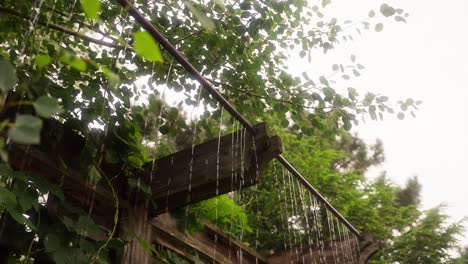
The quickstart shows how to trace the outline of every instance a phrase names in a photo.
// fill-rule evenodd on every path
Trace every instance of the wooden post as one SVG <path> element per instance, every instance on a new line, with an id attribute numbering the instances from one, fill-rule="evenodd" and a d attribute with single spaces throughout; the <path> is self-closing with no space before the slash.
<path id="1" fill-rule="evenodd" d="M 374 254 L 376 254 L 380 248 L 378 242 L 374 241 L 371 234 L 367 233 L 362 233 L 361 235 L 361 239 L 359 243 L 360 252 L 359 263 L 360 264 L 366 264 Z"/>
<path id="2" fill-rule="evenodd" d="M 147 207 L 143 204 L 136 205 L 131 208 L 126 209 L 122 220 L 122 231 L 123 229 L 126 243 L 121 262 L 123 264 L 131 264 L 135 263 L 144 264 L 150 264 L 152 257 L 150 251 L 149 253 L 152 241 L 152 228 L 151 223 L 148 217 L 148 212 Z"/>

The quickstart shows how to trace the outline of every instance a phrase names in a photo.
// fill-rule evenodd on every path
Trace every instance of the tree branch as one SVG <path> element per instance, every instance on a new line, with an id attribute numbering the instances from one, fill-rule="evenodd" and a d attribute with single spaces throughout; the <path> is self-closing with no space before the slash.
<path id="1" fill-rule="evenodd" d="M 270 100 L 278 102 L 292 105 L 299 106 L 306 109 L 314 109 L 314 110 L 327 108 L 328 107 L 323 108 L 310 106 L 298 104 L 295 103 L 290 100 L 281 99 L 264 96 L 247 90 L 232 86 L 230 84 L 218 81 L 205 77 L 205 79 L 212 83 L 216 85 L 219 85 L 227 87 L 231 89 L 234 89 L 249 95 L 263 99 L 268 100 Z"/>
<path id="2" fill-rule="evenodd" d="M 96 27 L 90 24 L 80 21 L 75 21 L 84 27 L 85 27 L 101 35 L 106 38 L 108 38 L 116 42 L 118 42 L 118 39 Z M 69 19 L 71 16 L 46 4 L 43 5 L 52 12 L 57 14 L 65 18 Z"/>
<path id="3" fill-rule="evenodd" d="M 71 30 L 56 24 L 47 23 L 40 21 L 37 24 L 48 27 L 57 31 L 76 37 L 86 41 L 94 43 L 102 46 L 106 46 L 112 48 L 123 49 L 126 47 L 125 46 L 117 44 L 118 43 L 111 43 L 101 40 L 93 38 Z M 0 8 L 0 13 L 2 13 L 18 17 L 27 20 L 30 18 L 14 10 L 4 8 Z"/>

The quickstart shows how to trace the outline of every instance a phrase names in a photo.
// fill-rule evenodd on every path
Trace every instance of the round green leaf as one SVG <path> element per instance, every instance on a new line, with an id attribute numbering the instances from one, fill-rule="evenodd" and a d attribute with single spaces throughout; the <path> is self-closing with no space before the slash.
<path id="1" fill-rule="evenodd" d="M 35 110 L 41 117 L 48 118 L 60 112 L 61 109 L 57 99 L 50 97 L 46 95 L 44 95 L 40 97 L 33 103 L 33 106 Z"/>
<path id="2" fill-rule="evenodd" d="M 396 11 L 394 8 L 385 3 L 383 4 L 382 4 L 380 8 L 380 12 L 386 17 L 388 17 L 394 15 Z"/>
<path id="3" fill-rule="evenodd" d="M 11 140 L 17 143 L 24 144 L 40 144 L 40 134 L 42 127 L 42 121 L 40 118 L 30 115 L 19 115 L 16 119 L 15 125 L 9 131 L 9 136 Z"/>
<path id="4" fill-rule="evenodd" d="M 2 59 L 0 59 L 0 89 L 4 91 L 6 91 L 10 90 L 16 85 L 18 81 L 16 73 L 16 70 L 10 62 L 6 60 Z"/>
<path id="5" fill-rule="evenodd" d="M 164 125 L 159 128 L 159 132 L 164 135 L 168 133 L 169 133 L 169 129 L 168 126 Z"/>
<path id="6" fill-rule="evenodd" d="M 383 24 L 381 23 L 377 23 L 375 26 L 375 31 L 377 32 L 381 32 L 383 29 Z"/>
<path id="7" fill-rule="evenodd" d="M 134 34 L 134 48 L 136 53 L 140 56 L 150 61 L 154 61 L 163 62 L 163 59 L 160 50 L 152 36 L 147 32 L 145 31 L 141 31 L 143 32 L 138 32 Z"/>
<path id="8" fill-rule="evenodd" d="M 101 4 L 100 0 L 80 0 L 82 8 L 86 15 L 89 19 L 98 19 L 99 17 L 99 13 L 101 9 Z"/>
<path id="9" fill-rule="evenodd" d="M 403 120 L 405 116 L 405 114 L 401 112 L 399 112 L 397 116 L 399 118 L 397 119 Z"/>
<path id="10" fill-rule="evenodd" d="M 81 72 L 83 72 L 87 70 L 87 65 L 85 61 L 80 58 L 79 58 L 74 55 L 67 53 L 62 56 L 60 60 L 68 65 L 73 68 Z"/>
<path id="11" fill-rule="evenodd" d="M 44 55 L 38 55 L 35 60 L 36 64 L 38 65 L 39 69 L 41 69 L 48 65 L 52 62 L 52 58 L 51 60 L 50 56 L 46 55 L 42 54 Z"/>

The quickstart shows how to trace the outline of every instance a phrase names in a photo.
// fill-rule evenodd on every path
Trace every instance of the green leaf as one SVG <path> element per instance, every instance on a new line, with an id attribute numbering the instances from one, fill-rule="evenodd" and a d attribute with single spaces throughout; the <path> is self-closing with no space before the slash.
<path id="1" fill-rule="evenodd" d="M 329 84 L 328 80 L 323 76 L 320 76 L 319 80 L 321 84 L 322 83 L 324 85 L 328 86 Z"/>
<path id="2" fill-rule="evenodd" d="M 201 24 L 204 28 L 210 31 L 214 30 L 216 27 L 216 26 L 212 19 L 206 16 L 204 12 L 202 12 L 191 3 L 188 1 L 184 1 L 185 6 L 186 6 L 195 17 Z"/>
<path id="3" fill-rule="evenodd" d="M 326 86 L 323 90 L 324 95 L 327 97 L 333 97 L 336 93 L 336 92 L 333 88 L 327 87 Z"/>
<path id="4" fill-rule="evenodd" d="M 342 117 L 343 124 L 343 128 L 348 131 L 352 128 L 352 125 L 349 118 L 346 115 L 346 118 L 344 114 Z"/>
<path id="5" fill-rule="evenodd" d="M 47 95 L 44 95 L 40 97 L 33 103 L 33 106 L 35 110 L 40 116 L 45 118 L 49 118 L 53 116 L 61 111 L 61 108 L 57 99 L 54 98 Z"/>
<path id="6" fill-rule="evenodd" d="M 322 7 L 326 7 L 327 5 L 331 4 L 331 0 L 322 0 Z"/>
<path id="7" fill-rule="evenodd" d="M 405 116 L 405 114 L 401 112 L 399 112 L 397 116 L 399 118 L 397 119 L 403 120 Z"/>
<path id="8" fill-rule="evenodd" d="M 168 133 L 169 133 L 169 127 L 165 125 L 164 125 L 159 128 L 159 132 L 164 135 Z"/>
<path id="9" fill-rule="evenodd" d="M 38 195 L 36 191 L 28 188 L 18 197 L 18 201 L 22 208 L 24 212 L 25 211 L 29 210 L 33 206 L 36 211 L 39 209 L 38 202 Z"/>
<path id="10" fill-rule="evenodd" d="M 359 71 L 355 69 L 353 69 L 353 74 L 357 77 L 361 76 L 360 75 Z"/>
<path id="11" fill-rule="evenodd" d="M 145 31 L 141 31 L 143 32 L 138 32 L 134 34 L 134 48 L 136 53 L 140 56 L 150 61 L 164 62 L 159 48 L 152 36 L 147 32 Z"/>
<path id="12" fill-rule="evenodd" d="M 400 22 L 407 23 L 406 19 L 404 17 L 400 16 L 395 16 L 395 21 Z"/>
<path id="13" fill-rule="evenodd" d="M 375 31 L 377 32 L 381 32 L 383 29 L 383 24 L 381 23 L 377 23 L 375 26 Z"/>
<path id="14" fill-rule="evenodd" d="M 38 65 L 39 69 L 43 69 L 45 66 L 49 65 L 52 61 L 51 57 L 47 55 L 43 54 L 42 55 L 38 55 L 35 59 L 36 64 Z"/>
<path id="15" fill-rule="evenodd" d="M 116 88 L 120 83 L 120 79 L 119 75 L 110 70 L 109 68 L 105 66 L 101 66 L 101 69 L 104 73 L 108 79 L 109 81 L 109 86 L 112 88 Z"/>
<path id="16" fill-rule="evenodd" d="M 279 103 L 277 105 L 276 103 L 273 107 L 274 110 L 279 113 L 282 113 L 287 111 L 287 109 L 283 104 Z"/>
<path id="17" fill-rule="evenodd" d="M 243 2 L 239 4 L 239 7 L 243 10 L 250 10 L 251 8 L 251 4 L 247 2 Z"/>
<path id="18" fill-rule="evenodd" d="M 6 91 L 10 90 L 17 84 L 18 80 L 16 73 L 16 70 L 12 64 L 7 60 L 0 58 L 0 89 L 6 92 Z"/>
<path id="19" fill-rule="evenodd" d="M 46 250 L 46 252 L 53 252 L 58 251 L 62 248 L 60 240 L 55 234 L 49 233 L 51 234 L 48 234 L 44 241 L 44 245 Z"/>
<path id="20" fill-rule="evenodd" d="M 68 53 L 66 53 L 59 59 L 64 63 L 65 63 L 71 67 L 81 72 L 83 72 L 87 70 L 87 65 L 85 61 L 80 58 L 79 58 L 72 54 Z"/>
<path id="21" fill-rule="evenodd" d="M 375 105 L 371 105 L 369 108 L 369 113 L 371 117 L 372 120 L 376 120 L 377 119 L 376 112 L 376 107 Z"/>
<path id="22" fill-rule="evenodd" d="M 11 192 L 7 189 L 1 186 L 0 187 L 0 203 L 4 205 L 5 207 L 10 208 L 15 208 L 17 204 L 16 198 L 15 194 Z"/>
<path id="23" fill-rule="evenodd" d="M 100 0 L 81 0 L 81 4 L 82 8 L 86 15 L 89 19 L 98 19 L 99 17 L 99 13 L 101 9 L 101 4 Z"/>
<path id="24" fill-rule="evenodd" d="M 386 17 L 388 17 L 394 15 L 396 11 L 394 8 L 385 3 L 383 4 L 382 4 L 380 8 L 380 12 Z"/>
<path id="25" fill-rule="evenodd" d="M 289 125 L 289 121 L 287 119 L 283 119 L 281 122 L 281 126 L 284 128 L 287 128 Z"/>
<path id="26" fill-rule="evenodd" d="M 102 178 L 101 174 L 100 174 L 95 166 L 96 165 L 91 165 L 90 167 L 89 165 L 89 169 L 88 173 L 89 179 L 91 183 L 91 184 L 95 184 Z"/>
<path id="27" fill-rule="evenodd" d="M 350 78 L 350 76 L 348 75 L 342 75 L 342 78 L 345 80 L 349 80 Z"/>
<path id="28" fill-rule="evenodd" d="M 42 127 L 42 121 L 41 119 L 31 115 L 19 115 L 16 119 L 15 125 L 9 131 L 9 136 L 11 140 L 17 143 L 24 144 L 40 144 L 40 134 Z"/>
<path id="29" fill-rule="evenodd" d="M 31 220 L 25 217 L 22 212 L 19 212 L 17 208 L 7 208 L 10 214 L 15 221 L 21 224 L 27 225 L 27 226 L 36 231 L 37 229 L 37 228 L 31 221 Z"/>

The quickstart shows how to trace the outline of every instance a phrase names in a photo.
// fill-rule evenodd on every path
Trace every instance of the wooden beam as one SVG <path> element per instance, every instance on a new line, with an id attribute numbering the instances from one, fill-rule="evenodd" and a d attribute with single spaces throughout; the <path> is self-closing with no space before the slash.
<path id="1" fill-rule="evenodd" d="M 144 172 L 146 182 L 151 186 L 152 192 L 156 200 L 157 208 L 152 211 L 152 215 L 168 212 L 178 207 L 204 200 L 209 198 L 253 185 L 259 182 L 263 170 L 269 161 L 282 152 L 280 137 L 268 137 L 267 132 L 267 127 L 264 122 L 255 126 L 257 133 L 254 137 L 244 129 L 207 142 L 162 158 L 157 160 L 153 163 L 146 165 Z"/>
<path id="2" fill-rule="evenodd" d="M 153 237 L 154 243 L 175 252 L 190 261 L 196 263 L 193 253 L 195 252 L 203 263 L 230 263 L 261 264 L 267 263 L 266 257 L 245 246 L 242 242 L 230 237 L 222 231 L 210 224 L 205 222 L 205 228 L 193 235 L 179 231 L 176 226 L 176 220 L 172 218 L 169 214 L 162 214 L 152 219 L 153 229 Z"/>

